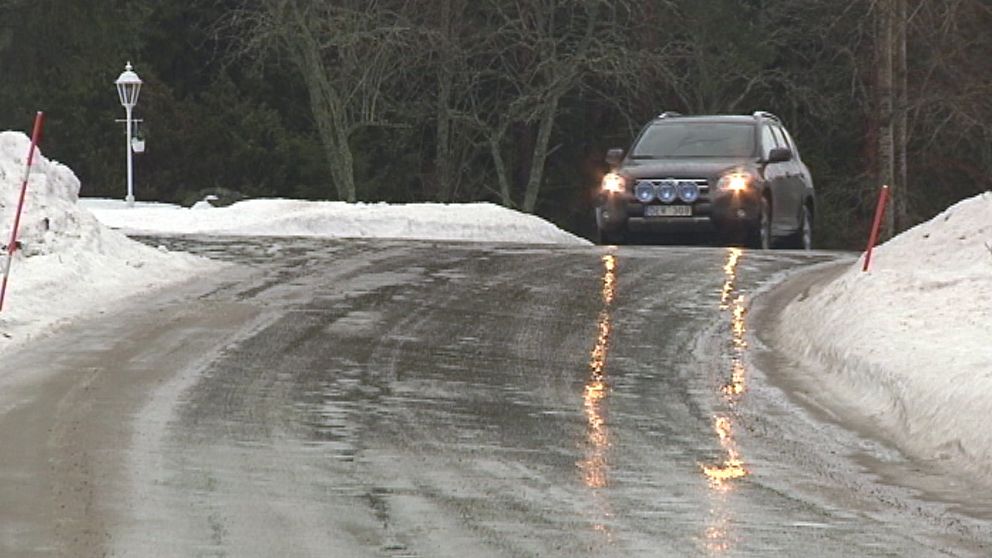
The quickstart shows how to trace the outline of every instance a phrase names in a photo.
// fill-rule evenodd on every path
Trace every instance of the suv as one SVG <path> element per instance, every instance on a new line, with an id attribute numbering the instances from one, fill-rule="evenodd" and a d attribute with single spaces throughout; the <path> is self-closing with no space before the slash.
<path id="1" fill-rule="evenodd" d="M 596 202 L 596 219 L 601 243 L 621 243 L 632 232 L 712 231 L 731 238 L 743 237 L 747 245 L 765 249 L 780 245 L 809 250 L 812 246 L 815 200 L 812 179 L 790 135 L 777 117 L 767 112 L 756 112 L 752 115 L 686 116 L 667 111 L 649 122 L 638 135 L 625 158 L 623 149 L 610 149 L 606 159 L 612 170 L 604 176 Z"/>

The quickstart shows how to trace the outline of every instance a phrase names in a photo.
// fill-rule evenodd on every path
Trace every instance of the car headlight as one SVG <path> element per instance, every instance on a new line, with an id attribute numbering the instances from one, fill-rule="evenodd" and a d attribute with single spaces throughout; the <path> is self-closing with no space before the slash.
<path id="1" fill-rule="evenodd" d="M 655 187 L 650 181 L 639 181 L 636 186 L 634 191 L 636 199 L 643 203 L 648 203 L 654 199 L 655 195 Z"/>
<path id="2" fill-rule="evenodd" d="M 619 193 L 625 191 L 626 185 L 625 179 L 617 173 L 608 173 L 603 178 L 601 184 L 602 190 L 606 192 Z"/>
<path id="3" fill-rule="evenodd" d="M 754 182 L 755 177 L 752 173 L 745 171 L 733 171 L 721 177 L 717 185 L 719 189 L 735 192 L 740 192 L 746 190 Z"/>

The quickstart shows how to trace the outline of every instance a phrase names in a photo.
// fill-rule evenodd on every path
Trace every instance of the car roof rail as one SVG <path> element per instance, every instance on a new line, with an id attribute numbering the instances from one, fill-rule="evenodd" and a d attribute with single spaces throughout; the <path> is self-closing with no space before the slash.
<path id="1" fill-rule="evenodd" d="M 681 113 L 673 111 L 665 111 L 660 114 L 659 114 L 657 118 L 663 118 L 678 117 L 683 116 Z"/>
<path id="2" fill-rule="evenodd" d="M 777 122 L 781 123 L 781 119 L 773 113 L 766 111 L 759 111 L 754 111 L 753 116 L 756 118 L 765 118 L 773 120 Z"/>

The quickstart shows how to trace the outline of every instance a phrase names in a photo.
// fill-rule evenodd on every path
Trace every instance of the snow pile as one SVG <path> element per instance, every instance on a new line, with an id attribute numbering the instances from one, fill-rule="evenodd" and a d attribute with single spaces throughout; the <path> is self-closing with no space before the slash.
<path id="1" fill-rule="evenodd" d="M 159 204 L 140 204 L 133 208 L 126 208 L 122 203 L 109 200 L 83 200 L 83 204 L 104 224 L 130 233 L 159 234 L 192 234 L 258 236 L 297 236 L 339 238 L 375 238 L 580 245 L 589 245 L 586 241 L 562 230 L 545 220 L 488 203 L 462 204 L 350 204 L 342 202 L 316 202 L 281 199 L 260 199 L 239 202 L 231 206 L 212 208 L 202 201 L 190 209 Z"/>
<path id="2" fill-rule="evenodd" d="M 862 273 L 863 259 L 833 282 L 792 303 L 784 312 L 779 333 L 788 346 L 798 348 L 825 373 L 810 380 L 829 397 L 861 410 L 907 453 L 923 459 L 943 460 L 948 465 L 992 480 L 992 429 L 986 423 L 992 412 L 992 193 L 988 192 L 958 203 L 930 221 L 906 232 L 874 250 L 870 272 Z"/>
<path id="3" fill-rule="evenodd" d="M 6 300 L 0 316 L 0 350 L 13 343 L 30 337 L 63 319 L 97 310 L 130 294 L 183 279 L 205 270 L 204 260 L 183 254 L 170 254 L 145 246 L 103 226 L 88 212 L 77 206 L 80 182 L 68 167 L 45 158 L 36 151 L 18 235 L 22 248 L 13 259 Z M 30 139 L 21 132 L 0 132 L 0 233 L 4 244 L 9 241 L 30 146 Z"/>

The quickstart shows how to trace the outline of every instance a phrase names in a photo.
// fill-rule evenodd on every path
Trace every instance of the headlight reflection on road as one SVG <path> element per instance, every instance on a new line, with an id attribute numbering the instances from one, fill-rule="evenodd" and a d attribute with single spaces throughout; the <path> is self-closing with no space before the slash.
<path id="1" fill-rule="evenodd" d="M 746 332 L 746 319 L 747 309 L 745 296 L 738 293 L 737 284 L 737 268 L 743 251 L 735 247 L 728 250 L 727 261 L 724 267 L 725 280 L 721 293 L 720 309 L 731 312 L 731 361 L 730 380 L 722 389 L 723 393 L 729 398 L 733 399 L 743 394 L 746 388 L 746 379 L 744 357 L 747 349 Z"/>
<path id="2" fill-rule="evenodd" d="M 705 546 L 709 553 L 715 555 L 725 554 L 731 550 L 732 546 L 731 541 L 732 541 L 729 523 L 726 518 L 722 518 L 716 517 L 708 528 L 705 533 Z"/>
<path id="3" fill-rule="evenodd" d="M 588 424 L 587 442 L 589 446 L 586 459 L 580 463 L 580 467 L 583 471 L 585 485 L 591 488 L 602 488 L 607 486 L 607 471 L 606 450 L 609 446 L 609 436 L 601 410 L 602 401 L 606 396 L 607 387 L 602 380 L 592 380 L 586 385 L 584 397 L 584 408 Z"/>
<path id="4" fill-rule="evenodd" d="M 609 254 L 602 257 L 604 265 L 604 275 L 603 280 L 602 295 L 604 306 L 611 305 L 615 296 L 616 286 L 616 274 L 617 260 L 614 254 Z"/>
<path id="5" fill-rule="evenodd" d="M 731 332 L 731 365 L 730 382 L 723 387 L 723 393 L 729 398 L 736 398 L 743 394 L 746 388 L 746 369 L 744 363 L 744 358 L 747 347 L 746 334 L 746 323 L 745 318 L 747 313 L 744 295 L 739 295 L 733 302 L 731 310 L 732 317 Z"/>
<path id="6" fill-rule="evenodd" d="M 730 418 L 718 415 L 715 419 L 715 428 L 721 445 L 727 454 L 727 458 L 719 465 L 702 465 L 703 472 L 708 478 L 712 487 L 719 490 L 729 490 L 731 486 L 729 481 L 747 476 L 748 472 L 740 455 L 733 438 L 733 424 Z"/>
<path id="7" fill-rule="evenodd" d="M 608 485 L 606 453 L 610 444 L 609 434 L 604 415 L 604 404 L 609 392 L 609 387 L 605 381 L 605 365 L 610 338 L 612 334 L 611 306 L 615 297 L 617 276 L 617 257 L 611 253 L 602 257 L 604 269 L 601 294 L 603 306 L 597 321 L 597 339 L 590 358 L 590 375 L 584 390 L 584 411 L 587 421 L 587 457 L 578 464 L 583 473 L 584 484 L 591 488 L 602 488 Z"/>
<path id="8" fill-rule="evenodd" d="M 742 254 L 742 250 L 737 248 L 729 248 L 727 261 L 724 267 L 725 280 L 721 294 L 721 309 L 728 308 L 727 303 L 732 293 L 736 287 L 736 271 L 739 260 Z"/>
<path id="9" fill-rule="evenodd" d="M 745 296 L 738 291 L 738 269 L 743 253 L 740 249 L 732 248 L 727 251 L 726 261 L 723 268 L 725 279 L 720 295 L 720 309 L 730 314 L 730 368 L 729 381 L 720 389 L 732 412 L 713 416 L 713 427 L 725 456 L 719 464 L 699 464 L 714 495 L 714 508 L 711 512 L 711 520 L 703 536 L 703 545 L 709 554 L 720 555 L 730 552 L 736 540 L 732 526 L 731 508 L 727 507 L 726 499 L 732 492 L 735 480 L 743 478 L 750 474 L 734 439 L 733 407 L 746 391 L 746 372 L 745 359 L 747 348 L 746 334 L 747 330 L 746 321 L 747 309 Z"/>

